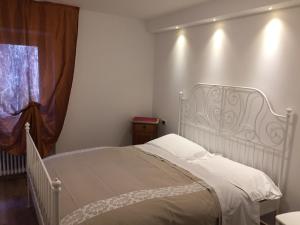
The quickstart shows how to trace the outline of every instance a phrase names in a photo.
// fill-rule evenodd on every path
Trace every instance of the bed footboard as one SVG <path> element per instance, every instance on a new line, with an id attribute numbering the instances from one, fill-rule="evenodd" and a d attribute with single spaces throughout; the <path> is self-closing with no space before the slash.
<path id="1" fill-rule="evenodd" d="M 26 133 L 26 144 L 27 162 L 27 166 L 26 170 L 27 174 L 28 196 L 28 204 L 30 207 L 30 195 L 33 201 L 36 212 L 38 219 L 40 225 L 59 225 L 59 193 L 61 189 L 61 182 L 59 179 L 51 180 L 51 179 L 42 159 L 29 133 L 30 127 L 29 123 L 26 123 L 25 127 Z"/>

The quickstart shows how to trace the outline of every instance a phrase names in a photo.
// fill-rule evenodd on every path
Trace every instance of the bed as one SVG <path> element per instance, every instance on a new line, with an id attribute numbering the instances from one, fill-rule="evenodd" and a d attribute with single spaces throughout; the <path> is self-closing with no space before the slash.
<path id="1" fill-rule="evenodd" d="M 41 159 L 29 133 L 30 125 L 26 124 L 28 193 L 33 200 L 40 224 L 50 225 L 93 224 L 123 224 L 138 225 L 197 224 L 222 225 L 237 224 L 258 224 L 260 215 L 277 210 L 283 189 L 285 164 L 289 152 L 290 124 L 291 109 L 287 109 L 286 116 L 274 113 L 265 95 L 259 90 L 252 88 L 205 84 L 197 84 L 184 95 L 180 92 L 179 105 L 178 135 L 170 134 L 141 145 L 115 148 L 113 147 L 86 149 L 54 155 L 45 159 Z"/>

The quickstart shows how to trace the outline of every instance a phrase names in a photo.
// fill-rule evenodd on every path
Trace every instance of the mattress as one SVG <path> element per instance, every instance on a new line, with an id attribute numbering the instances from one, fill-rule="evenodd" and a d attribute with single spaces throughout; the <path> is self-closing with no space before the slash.
<path id="1" fill-rule="evenodd" d="M 173 163 L 159 156 L 132 146 L 115 148 L 101 148 L 90 151 L 82 151 L 69 154 L 64 154 L 45 160 L 45 164 L 52 179 L 58 177 L 62 182 L 62 189 L 60 195 L 60 213 L 61 225 L 81 224 L 114 225 L 165 225 L 169 224 L 176 225 L 217 225 L 222 223 L 222 215 L 219 201 L 214 188 L 208 185 L 205 181 Z"/>

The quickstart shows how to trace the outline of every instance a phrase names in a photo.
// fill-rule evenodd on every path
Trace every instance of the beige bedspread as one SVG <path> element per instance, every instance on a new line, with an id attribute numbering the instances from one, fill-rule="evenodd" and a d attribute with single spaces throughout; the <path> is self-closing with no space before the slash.
<path id="1" fill-rule="evenodd" d="M 109 148 L 72 154 L 45 160 L 45 164 L 52 178 L 58 177 L 62 182 L 62 190 L 60 194 L 60 209 L 61 225 L 81 224 L 92 225 L 184 225 L 215 225 L 221 223 L 221 213 L 219 203 L 214 190 L 201 180 L 188 172 L 156 156 L 144 152 L 132 146 L 119 148 Z"/>

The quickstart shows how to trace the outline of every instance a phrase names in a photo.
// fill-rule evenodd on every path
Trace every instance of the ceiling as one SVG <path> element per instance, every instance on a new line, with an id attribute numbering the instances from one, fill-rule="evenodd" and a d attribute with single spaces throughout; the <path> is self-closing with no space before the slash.
<path id="1" fill-rule="evenodd" d="M 49 0 L 52 2 L 62 3 L 81 7 L 83 9 L 101 12 L 106 13 L 114 14 L 142 19 L 152 19 L 156 17 L 193 6 L 207 1 L 213 1 L 211 0 Z"/>

